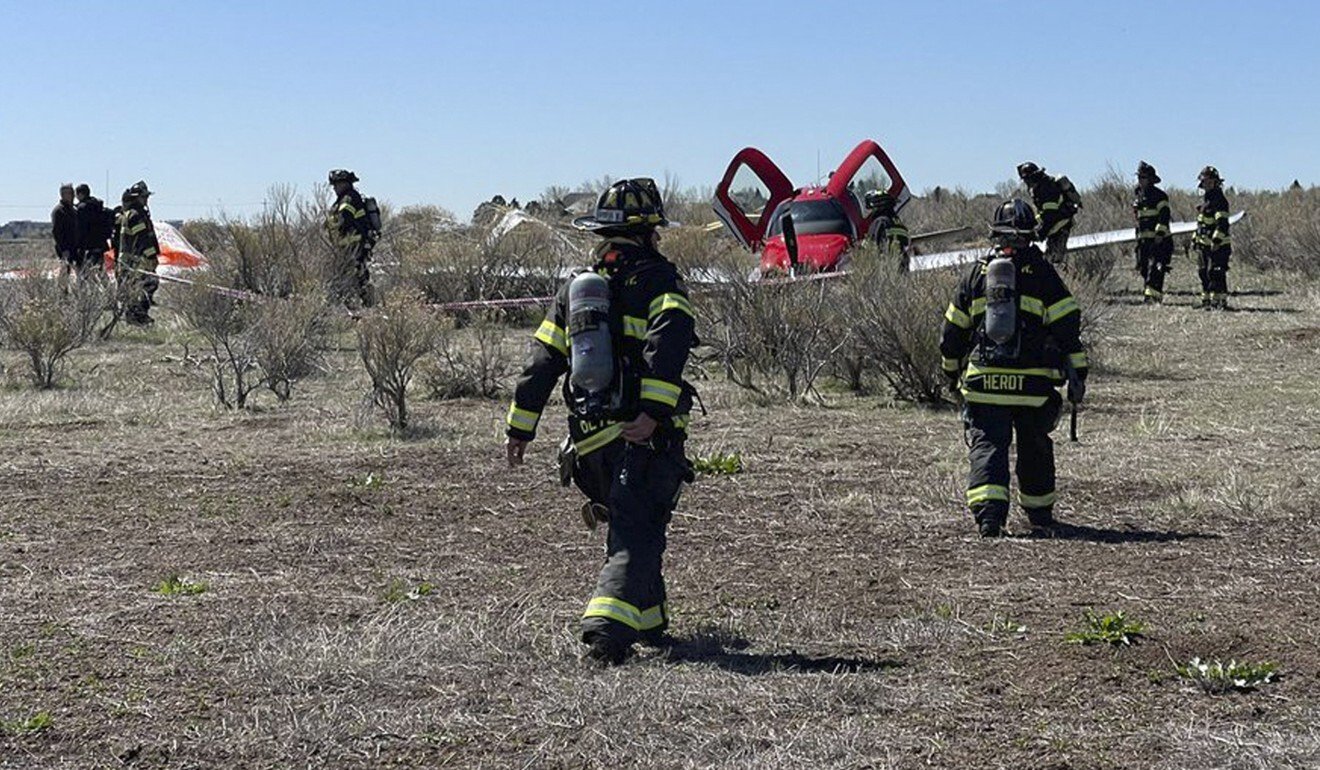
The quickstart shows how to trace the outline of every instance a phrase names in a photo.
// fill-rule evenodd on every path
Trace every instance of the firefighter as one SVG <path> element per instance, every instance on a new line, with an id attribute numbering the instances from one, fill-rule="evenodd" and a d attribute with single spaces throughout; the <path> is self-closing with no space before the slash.
<path id="1" fill-rule="evenodd" d="M 159 256 L 159 245 L 148 205 L 148 198 L 152 194 L 145 181 L 138 181 L 122 193 L 122 206 L 116 222 L 116 261 L 115 270 L 120 306 L 126 320 L 129 324 L 144 326 L 155 322 L 148 314 L 159 282 L 155 275 Z"/>
<path id="2" fill-rule="evenodd" d="M 1034 528 L 1054 527 L 1055 469 L 1051 432 L 1060 414 L 1061 400 L 1055 387 L 1071 379 L 1069 401 L 1081 402 L 1089 362 L 1079 338 L 1079 306 L 1053 266 L 1033 244 L 1039 219 L 1028 203 L 1012 199 L 997 207 L 991 225 L 992 252 L 975 263 L 962 279 L 945 315 L 940 347 L 944 372 L 954 387 L 959 387 L 965 402 L 964 419 L 969 445 L 970 465 L 967 502 L 982 537 L 997 537 L 1003 532 L 1009 508 L 1009 449 L 1014 432 L 1017 437 L 1018 500 Z"/>
<path id="3" fill-rule="evenodd" d="M 1165 276 L 1169 269 L 1174 248 L 1170 227 L 1171 215 L 1168 195 L 1156 185 L 1161 181 L 1154 167 L 1143 161 L 1138 166 L 1136 191 L 1133 209 L 1136 225 L 1137 243 L 1136 247 L 1137 269 L 1142 276 L 1144 284 L 1144 303 L 1162 303 Z"/>
<path id="4" fill-rule="evenodd" d="M 581 621 L 581 638 L 588 646 L 588 659 L 604 665 L 616 665 L 626 660 L 635 642 L 660 643 L 669 620 L 662 566 L 667 527 L 683 483 L 693 478 L 683 450 L 694 391 L 682 376 L 695 337 L 693 311 L 676 267 L 659 252 L 657 227 L 667 224 L 659 192 L 650 178 L 620 180 L 601 195 L 593 215 L 578 218 L 573 225 L 605 238 L 594 251 L 594 266 L 573 278 L 561 289 L 535 335 L 530 361 L 519 379 L 507 418 L 507 460 L 511 466 L 521 465 L 527 445 L 535 437 L 540 416 L 560 376 L 568 375 L 562 392 L 569 407 L 569 439 L 561 453 L 561 481 L 567 485 L 570 479 L 588 498 L 582 513 L 589 526 L 608 521 L 606 560 Z M 580 299 L 591 284 L 608 302 L 608 314 Z"/>
<path id="5" fill-rule="evenodd" d="M 1231 244 L 1228 202 L 1222 190 L 1222 177 L 1214 166 L 1205 166 L 1198 176 L 1198 185 L 1204 192 L 1203 202 L 1198 205 L 1198 226 L 1192 242 L 1198 254 L 1198 273 L 1202 284 L 1201 307 L 1205 309 L 1228 309 L 1228 297 L 1227 276 L 1232 249 Z"/>
<path id="6" fill-rule="evenodd" d="M 59 201 L 52 211 L 51 216 L 52 231 L 56 256 L 61 261 L 61 275 L 67 277 L 71 271 L 77 268 L 79 254 L 77 242 L 76 211 L 74 205 L 75 190 L 72 184 L 62 184 L 59 190 Z"/>
<path id="7" fill-rule="evenodd" d="M 115 216 L 110 210 L 106 209 L 102 200 L 92 195 L 89 185 L 82 183 L 75 188 L 77 202 L 75 206 L 78 248 L 80 252 L 81 269 L 94 274 L 103 272 L 105 255 L 114 227 Z"/>
<path id="8" fill-rule="evenodd" d="M 374 247 L 379 237 L 379 229 L 374 226 L 363 197 L 353 184 L 360 180 L 351 170 L 335 169 L 329 172 L 328 179 L 334 190 L 336 200 L 328 212 L 327 229 L 332 245 L 338 249 L 352 262 L 354 273 L 353 281 L 358 300 L 365 308 L 374 304 L 374 291 L 372 286 L 369 265 Z"/>
<path id="9" fill-rule="evenodd" d="M 1033 239 L 1046 242 L 1046 255 L 1053 264 L 1061 264 L 1066 260 L 1067 242 L 1073 226 L 1075 217 L 1081 206 L 1080 196 L 1067 176 L 1054 177 L 1046 174 L 1044 169 L 1033 162 L 1028 161 L 1018 165 L 1017 170 L 1019 177 L 1029 190 L 1038 213 Z"/>
<path id="10" fill-rule="evenodd" d="M 869 234 L 885 256 L 895 261 L 905 273 L 909 269 L 911 238 L 907 228 L 898 215 L 893 197 L 886 191 L 873 190 L 866 193 L 864 200 L 868 214 L 874 218 L 870 230 Z"/>

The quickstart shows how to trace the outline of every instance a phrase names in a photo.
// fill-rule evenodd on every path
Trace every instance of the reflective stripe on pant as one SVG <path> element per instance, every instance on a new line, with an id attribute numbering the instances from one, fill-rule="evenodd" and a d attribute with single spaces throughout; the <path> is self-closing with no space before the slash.
<path id="1" fill-rule="evenodd" d="M 1042 407 L 1001 406 L 971 403 L 967 405 L 970 466 L 968 480 L 968 505 L 976 519 L 992 517 L 1002 522 L 1006 519 L 1009 505 L 1009 450 L 1015 432 L 1017 440 L 1016 472 L 1020 499 L 1027 510 L 1048 511 L 1052 509 L 1055 492 L 1055 467 L 1052 440 L 1049 435 L 1059 415 L 1061 400 L 1056 391 Z"/>
<path id="2" fill-rule="evenodd" d="M 687 472 L 682 440 L 675 440 L 660 450 L 617 441 L 580 459 L 573 480 L 588 497 L 609 507 L 606 559 L 593 596 L 583 615 L 582 632 L 584 642 L 597 634 L 607 634 L 626 644 L 636 640 L 641 633 L 659 633 L 669 625 L 661 558 L 666 547 L 666 529 Z"/>

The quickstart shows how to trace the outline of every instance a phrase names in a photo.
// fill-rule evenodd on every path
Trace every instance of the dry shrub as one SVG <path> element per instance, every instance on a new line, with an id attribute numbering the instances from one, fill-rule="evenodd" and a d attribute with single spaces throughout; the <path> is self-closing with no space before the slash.
<path id="1" fill-rule="evenodd" d="M 473 315 L 462 328 L 447 330 L 437 335 L 436 357 L 421 372 L 429 397 L 439 399 L 468 398 L 496 399 L 504 392 L 507 379 L 517 367 L 516 358 L 504 326 L 503 314 L 498 311 L 489 311 Z"/>
<path id="2" fill-rule="evenodd" d="M 63 371 L 68 354 L 87 343 L 94 335 L 97 322 L 107 305 L 105 282 L 91 280 L 71 282 L 58 281 L 39 276 L 31 276 L 8 283 L 0 299 L 0 335 L 8 345 L 25 353 L 33 386 L 42 389 L 52 388 Z"/>
<path id="3" fill-rule="evenodd" d="M 820 376 L 847 339 L 847 330 L 833 309 L 837 299 L 836 280 L 794 282 L 751 282 L 744 276 L 741 262 L 730 261 L 713 266 L 728 278 L 694 303 L 702 329 L 703 359 L 718 364 L 733 383 L 750 390 L 796 400 L 806 398 L 821 399 L 815 386 Z"/>
<path id="4" fill-rule="evenodd" d="M 204 360 L 216 404 L 227 409 L 244 409 L 251 392 L 263 384 L 258 369 L 255 339 L 251 332 L 255 315 L 243 300 L 205 284 L 199 283 L 182 288 L 178 294 L 175 309 L 187 325 L 201 336 L 210 351 Z M 185 359 L 192 360 L 185 341 Z"/>
<path id="5" fill-rule="evenodd" d="M 448 232 L 431 244 L 425 252 L 410 255 L 402 266 L 405 283 L 432 303 L 443 303 L 520 297 L 553 295 L 568 269 L 583 261 L 582 251 L 572 248 L 561 232 L 534 224 L 528 224 L 496 237 L 481 229 Z"/>
<path id="6" fill-rule="evenodd" d="M 886 382 L 895 399 L 933 405 L 951 402 L 942 370 L 939 348 L 944 312 L 955 290 L 961 272 L 946 270 L 906 273 L 880 255 L 873 243 L 854 249 L 851 271 L 837 310 L 839 322 L 852 330 L 836 359 L 836 367 L 851 388 L 860 391 L 868 389 L 868 383 L 877 380 Z"/>
<path id="7" fill-rule="evenodd" d="M 264 302 L 253 308 L 256 318 L 250 332 L 253 338 L 255 361 L 261 372 L 263 382 L 276 396 L 279 401 L 287 401 L 291 396 L 292 387 L 296 382 L 311 376 L 321 369 L 334 329 L 333 317 L 326 303 L 314 298 L 293 298 L 288 300 Z"/>
<path id="8" fill-rule="evenodd" d="M 269 388 L 281 402 L 289 400 L 295 382 L 314 374 L 321 364 L 333 332 L 332 315 L 323 300 L 308 297 L 280 300 L 248 301 L 229 291 L 200 283 L 184 287 L 178 295 L 176 310 L 185 323 L 204 340 L 209 351 L 203 360 L 216 404 L 227 409 L 247 408 L 249 395 L 262 386 Z M 185 343 L 185 358 L 191 360 Z"/>
<path id="9" fill-rule="evenodd" d="M 710 232 L 703 227 L 687 226 L 678 226 L 661 230 L 660 251 L 679 268 L 682 274 L 697 282 L 704 282 L 710 279 L 717 265 L 726 265 L 740 260 L 742 253 L 736 241 L 722 228 Z M 744 274 L 748 271 L 740 266 L 737 273 Z"/>
<path id="10" fill-rule="evenodd" d="M 443 321 L 418 298 L 401 294 L 387 296 L 376 309 L 361 318 L 356 327 L 360 357 L 372 383 L 372 401 L 385 415 L 395 435 L 405 435 L 408 427 L 407 390 L 420 359 L 435 350 L 443 330 Z"/>

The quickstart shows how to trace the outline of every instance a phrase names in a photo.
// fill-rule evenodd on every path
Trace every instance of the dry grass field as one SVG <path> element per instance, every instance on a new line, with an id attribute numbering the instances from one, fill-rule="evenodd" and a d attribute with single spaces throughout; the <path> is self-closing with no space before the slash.
<path id="1" fill-rule="evenodd" d="M 1194 273 L 1180 255 L 1166 307 L 1140 307 L 1135 278 L 1117 281 L 1110 298 L 1124 309 L 1098 362 L 1076 445 L 1057 431 L 1062 519 L 1073 526 L 1053 538 L 1031 537 L 1015 512 L 1012 538 L 981 542 L 961 504 L 966 457 L 956 414 L 827 391 L 825 406 L 786 406 L 752 398 L 716 377 L 699 383 L 710 415 L 696 419 L 689 453 L 740 452 L 743 473 L 703 477 L 687 491 L 673 524 L 667 563 L 675 642 L 605 672 L 583 666 L 574 629 L 601 560 L 603 537 L 581 528 L 575 495 L 551 478 L 563 407 L 553 408 L 524 468 L 505 469 L 500 441 L 505 401 L 413 401 L 414 437 L 395 440 L 365 404 L 368 385 L 346 333 L 323 376 L 299 384 L 287 404 L 261 392 L 248 412 L 215 412 L 206 383 L 183 357 L 165 289 L 160 324 L 73 352 L 66 385 L 43 393 L 25 385 L 16 352 L 5 351 L 0 422 L 0 768 L 714 767 L 719 768 L 1317 768 L 1320 752 L 1320 285 L 1235 269 L 1236 312 L 1211 314 L 1191 309 Z M 1278 678 L 1252 690 L 1208 694 L 1174 669 L 1196 658 L 1278 664 Z M 1125 614 L 1145 627 L 1129 645 L 1067 643 L 1088 612 Z"/>

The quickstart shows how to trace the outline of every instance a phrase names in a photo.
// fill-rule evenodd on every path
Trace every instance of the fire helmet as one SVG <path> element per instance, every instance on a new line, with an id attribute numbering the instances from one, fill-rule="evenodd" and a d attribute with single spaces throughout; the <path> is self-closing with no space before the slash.
<path id="1" fill-rule="evenodd" d="M 659 190 L 652 178 L 633 178 L 617 181 L 600 196 L 593 214 L 577 218 L 573 222 L 574 227 L 604 235 L 630 233 L 647 230 L 668 224 Z"/>

